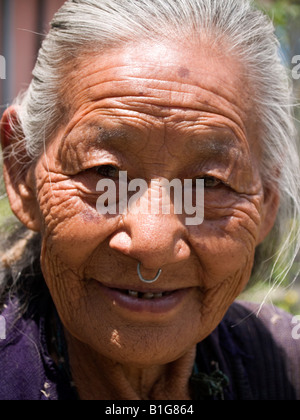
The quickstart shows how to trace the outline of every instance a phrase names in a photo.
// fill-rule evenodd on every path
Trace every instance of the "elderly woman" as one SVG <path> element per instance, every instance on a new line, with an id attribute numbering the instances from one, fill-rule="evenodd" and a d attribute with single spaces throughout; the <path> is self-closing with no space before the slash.
<path id="1" fill-rule="evenodd" d="M 54 18 L 51 29 L 42 46 L 28 91 L 3 115 L 1 129 L 6 187 L 12 210 L 25 227 L 3 259 L 1 287 L 2 316 L 6 323 L 6 339 L 0 343 L 0 399 L 116 399 L 162 399 L 291 400 L 300 398 L 300 341 L 294 338 L 292 317 L 266 305 L 259 306 L 234 302 L 249 281 L 251 274 L 264 280 L 270 278 L 263 262 L 273 256 L 282 276 L 287 275 L 299 248 L 299 166 L 288 77 L 277 55 L 278 46 L 272 23 L 247 0 L 68 0 Z M 170 212 L 160 211 L 166 180 L 192 186 L 188 191 L 192 207 L 199 208 L 197 194 L 204 193 L 204 221 L 187 224 L 187 207 L 175 212 L 175 203 L 185 198 L 170 193 Z M 124 187 L 129 201 L 142 182 L 146 186 L 135 200 L 135 206 L 122 207 Z M 137 211 L 142 203 L 149 203 L 151 197 L 159 211 Z M 100 198 L 112 211 L 99 211 Z M 99 181 L 105 181 L 107 188 L 99 188 Z"/>

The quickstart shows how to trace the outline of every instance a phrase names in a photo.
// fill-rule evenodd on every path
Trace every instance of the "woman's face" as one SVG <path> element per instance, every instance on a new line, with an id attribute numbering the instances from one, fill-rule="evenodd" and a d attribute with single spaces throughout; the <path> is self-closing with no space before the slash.
<path id="1" fill-rule="evenodd" d="M 150 43 L 133 46 L 84 59 L 69 76 L 64 90 L 65 106 L 68 111 L 66 122 L 59 130 L 35 166 L 36 194 L 40 215 L 43 240 L 41 261 L 45 278 L 63 322 L 71 334 L 101 354 L 119 362 L 138 365 L 161 364 L 175 360 L 210 333 L 219 323 L 230 305 L 249 280 L 256 245 L 262 240 L 268 229 L 266 220 L 267 206 L 258 169 L 260 149 L 256 141 L 256 124 L 251 105 L 251 91 L 241 65 L 221 53 L 205 48 Z M 110 179 L 119 188 L 119 171 L 127 171 L 128 181 L 142 179 L 147 181 L 149 189 L 146 194 L 158 192 L 161 180 L 186 180 L 205 179 L 204 223 L 188 227 L 185 214 L 111 214 L 104 215 L 97 212 L 96 203 L 101 194 L 95 190 L 99 179 Z M 148 285 L 141 282 L 137 273 L 138 261 L 145 278 L 153 278 L 160 267 L 163 273 L 155 283 Z"/>

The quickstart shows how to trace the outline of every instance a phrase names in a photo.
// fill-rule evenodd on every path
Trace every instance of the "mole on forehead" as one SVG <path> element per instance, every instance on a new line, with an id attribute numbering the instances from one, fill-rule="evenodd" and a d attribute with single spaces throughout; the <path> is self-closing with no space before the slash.
<path id="1" fill-rule="evenodd" d="M 190 70 L 187 68 L 182 66 L 182 68 L 181 66 L 178 70 L 178 76 L 182 78 L 188 78 L 190 74 Z"/>

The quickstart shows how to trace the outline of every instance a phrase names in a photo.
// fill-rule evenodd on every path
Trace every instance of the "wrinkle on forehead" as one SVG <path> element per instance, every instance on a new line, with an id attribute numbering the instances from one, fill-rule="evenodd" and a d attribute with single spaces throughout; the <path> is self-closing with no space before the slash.
<path id="1" fill-rule="evenodd" d="M 164 42 L 153 44 L 145 41 L 140 43 L 136 42 L 125 47 L 106 51 L 98 55 L 84 55 L 79 65 L 69 77 L 68 92 L 73 80 L 73 87 L 77 90 L 79 77 L 81 89 L 88 91 L 99 83 L 99 79 L 104 83 L 130 80 L 135 88 L 139 82 L 147 81 L 147 76 L 156 72 L 156 77 L 148 80 L 155 82 L 174 81 L 176 80 L 188 84 L 205 87 L 213 92 L 226 97 L 222 90 L 230 95 L 231 101 L 234 105 L 237 99 L 235 89 L 239 87 L 244 100 L 238 104 L 245 106 L 251 96 L 249 88 L 247 95 L 248 80 L 247 69 L 235 58 L 229 56 L 221 49 L 211 48 L 210 44 L 193 45 L 189 43 L 188 45 Z M 150 92 L 144 89 L 139 89 L 136 94 L 148 96 Z"/>
<path id="2" fill-rule="evenodd" d="M 170 45 L 150 45 L 142 44 L 105 52 L 101 55 L 85 56 L 79 65 L 69 77 L 68 96 L 69 102 L 73 104 L 73 116 L 65 130 L 69 133 L 80 127 L 84 130 L 88 127 L 86 141 L 100 144 L 109 143 L 117 138 L 125 142 L 131 141 L 131 133 L 123 129 L 123 125 L 139 125 L 143 130 L 148 130 L 159 121 L 164 122 L 166 128 L 177 124 L 176 129 L 180 130 L 180 124 L 184 127 L 190 126 L 190 138 L 192 131 L 228 129 L 237 140 L 236 145 L 242 147 L 241 151 L 249 153 L 249 142 L 257 142 L 257 121 L 251 107 L 252 102 L 244 66 L 231 57 L 226 57 L 222 51 L 211 51 L 206 47 L 201 48 L 189 46 L 185 49 Z M 205 144 L 200 141 L 197 148 L 204 153 L 210 148 L 209 152 L 215 156 L 220 155 L 233 148 L 231 141 L 216 141 Z M 113 122 L 103 129 L 97 115 Z M 92 128 L 91 119 L 96 126 L 96 134 Z"/>

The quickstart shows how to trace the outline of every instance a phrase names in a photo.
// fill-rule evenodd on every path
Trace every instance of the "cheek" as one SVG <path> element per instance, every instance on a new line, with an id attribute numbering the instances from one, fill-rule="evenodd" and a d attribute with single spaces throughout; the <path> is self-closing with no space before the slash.
<path id="1" fill-rule="evenodd" d="M 209 288 L 216 286 L 225 279 L 238 276 L 242 276 L 245 283 L 249 279 L 254 258 L 255 249 L 259 232 L 260 220 L 256 205 L 244 204 L 234 208 L 216 209 L 210 209 L 210 216 L 206 218 L 202 225 L 195 227 L 191 233 L 191 243 L 198 257 L 200 264 L 204 286 Z"/>
<path id="2" fill-rule="evenodd" d="M 254 241 L 250 239 L 249 242 L 245 237 L 245 242 L 242 241 L 240 237 L 229 236 L 217 234 L 217 229 L 212 229 L 215 233 L 215 235 L 206 234 L 204 239 L 195 245 L 195 249 L 198 255 L 200 261 L 200 265 L 203 271 L 205 282 L 205 286 L 210 287 L 229 277 L 232 277 L 234 273 L 239 272 L 243 269 L 247 269 L 253 262 L 255 247 Z"/>
<path id="3" fill-rule="evenodd" d="M 96 196 L 92 197 L 66 183 L 64 185 L 52 183 L 49 187 L 46 184 L 40 191 L 39 200 L 43 221 L 43 241 L 44 247 L 52 258 L 57 256 L 65 266 L 75 270 L 79 267 L 83 266 L 86 260 L 90 257 L 100 244 L 106 240 L 109 235 L 118 228 L 121 220 L 120 216 L 101 215 L 97 212 L 96 208 L 90 204 L 92 201 L 96 203 Z"/>

